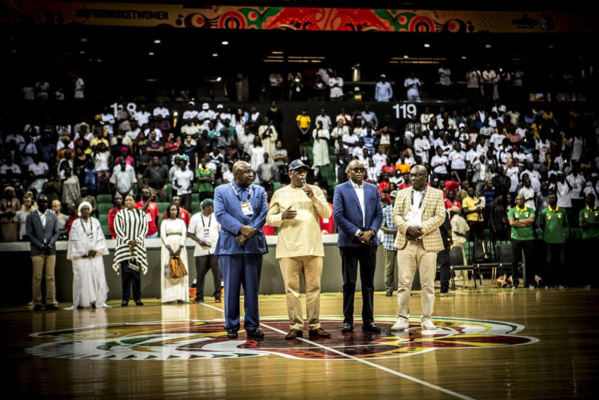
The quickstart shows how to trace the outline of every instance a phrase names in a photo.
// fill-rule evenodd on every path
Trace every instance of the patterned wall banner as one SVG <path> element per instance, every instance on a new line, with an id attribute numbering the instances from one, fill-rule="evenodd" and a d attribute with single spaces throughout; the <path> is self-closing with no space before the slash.
<path id="1" fill-rule="evenodd" d="M 165 5 L 155 4 L 27 0 L 0 0 L 0 23 L 10 24 L 66 25 L 73 24 L 94 26 L 155 27 L 164 26 L 176 28 L 288 30 L 301 31 L 342 31 L 363 32 L 367 31 L 402 32 L 476 33 L 480 32 L 503 33 L 574 33 L 578 32 L 597 33 L 599 25 L 595 12 L 511 12 L 369 9 L 327 8 L 221 6 L 206 6 L 202 8 L 186 8 L 182 5 L 172 4 Z"/>

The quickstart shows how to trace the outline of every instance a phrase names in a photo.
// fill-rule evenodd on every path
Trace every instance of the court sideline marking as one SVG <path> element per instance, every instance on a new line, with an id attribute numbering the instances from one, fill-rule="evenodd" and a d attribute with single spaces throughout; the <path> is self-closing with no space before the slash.
<path id="1" fill-rule="evenodd" d="M 341 352 L 337 350 L 313 341 L 302 338 L 298 338 L 295 340 L 300 340 L 306 343 L 319 347 L 347 358 L 392 374 L 401 378 L 403 378 L 422 385 L 435 390 L 440 391 L 455 397 L 466 400 L 475 400 L 472 398 L 461 394 L 430 383 L 377 364 Z M 263 323 L 261 321 L 260 325 L 279 333 L 285 335 L 287 332 L 281 330 Z M 224 310 L 206 303 L 201 304 L 205 306 L 221 312 L 224 314 Z"/>

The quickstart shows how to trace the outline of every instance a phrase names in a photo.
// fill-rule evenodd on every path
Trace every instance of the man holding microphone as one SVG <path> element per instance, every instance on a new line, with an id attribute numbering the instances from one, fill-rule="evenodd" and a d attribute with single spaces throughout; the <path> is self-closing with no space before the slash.
<path id="1" fill-rule="evenodd" d="M 304 324 L 300 294 L 302 276 L 305 280 L 306 294 L 306 302 L 309 336 L 314 338 L 318 337 L 327 338 L 332 336 L 322 328 L 319 320 L 321 281 L 324 252 L 319 221 L 319 216 L 323 218 L 331 218 L 332 210 L 320 188 L 306 184 L 306 176 L 311 168 L 299 159 L 292 161 L 289 165 L 290 184 L 275 191 L 271 200 L 266 219 L 267 224 L 279 228 L 276 251 L 276 257 L 279 261 L 284 281 L 290 325 L 290 330 L 285 338 L 289 340 L 303 336 L 303 328 Z"/>

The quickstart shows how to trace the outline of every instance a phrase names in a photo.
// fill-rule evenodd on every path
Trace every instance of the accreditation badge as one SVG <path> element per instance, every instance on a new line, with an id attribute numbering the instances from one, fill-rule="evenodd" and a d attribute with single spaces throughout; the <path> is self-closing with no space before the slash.
<path id="1" fill-rule="evenodd" d="M 514 216 L 515 214 L 515 218 L 519 218 L 519 213 L 515 213 Z"/>
<path id="2" fill-rule="evenodd" d="M 550 220 L 551 220 L 552 216 L 551 218 L 551 215 L 547 215 L 547 219 Z"/>
<path id="3" fill-rule="evenodd" d="M 588 213 L 585 213 L 584 216 L 586 218 L 588 218 Z"/>
<path id="4" fill-rule="evenodd" d="M 208 227 L 204 227 L 206 228 L 203 228 L 203 233 L 204 237 L 209 237 L 210 235 L 210 229 Z"/>
<path id="5" fill-rule="evenodd" d="M 242 213 L 246 216 L 250 216 L 253 215 L 253 210 L 251 205 L 250 202 L 246 202 L 241 204 Z"/>
<path id="6" fill-rule="evenodd" d="M 558 219 L 561 219 L 561 214 L 558 214 Z"/>

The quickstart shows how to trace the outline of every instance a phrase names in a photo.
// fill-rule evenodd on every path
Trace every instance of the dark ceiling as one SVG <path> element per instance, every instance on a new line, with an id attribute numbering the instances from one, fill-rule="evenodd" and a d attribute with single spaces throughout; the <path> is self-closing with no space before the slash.
<path id="1" fill-rule="evenodd" d="M 338 70 L 340 75 L 349 80 L 352 64 L 361 63 L 362 80 L 374 80 L 383 71 L 393 79 L 401 79 L 410 70 L 419 69 L 423 78 L 445 61 L 459 77 L 472 65 L 482 66 L 488 62 L 508 68 L 517 63 L 524 68 L 544 69 L 567 65 L 590 65 L 596 62 L 597 39 L 595 35 L 583 34 L 461 34 L 310 32 L 246 30 L 242 31 L 224 30 L 89 27 L 77 26 L 34 27 L 30 26 L 0 26 L 3 43 L 1 52 L 7 66 L 17 74 L 5 75 L 5 86 L 19 87 L 23 80 L 35 79 L 42 71 L 52 79 L 64 79 L 65 73 L 73 70 L 96 77 L 97 90 L 111 90 L 115 86 L 138 87 L 149 81 L 164 86 L 194 85 L 208 78 L 220 76 L 225 79 L 239 72 L 266 80 L 269 72 L 276 71 L 283 73 L 321 66 Z M 260 5 L 324 7 L 363 7 L 364 3 L 352 0 L 284 1 L 261 1 Z M 421 9 L 448 8 L 447 2 L 395 2 L 374 0 L 367 3 L 370 8 L 408 8 Z M 184 2 L 187 7 L 198 8 L 206 4 L 257 5 L 255 1 L 229 1 L 193 2 Z M 526 2 L 504 1 L 493 5 L 493 10 L 527 10 Z M 264 62 L 274 52 L 283 52 L 283 63 Z M 311 58 L 307 63 L 294 62 L 299 56 Z M 450 4 L 452 9 L 474 9 Z M 479 9 L 491 8 L 487 3 L 477 5 Z M 156 3 L 182 3 L 174 1 L 161 1 Z"/>

